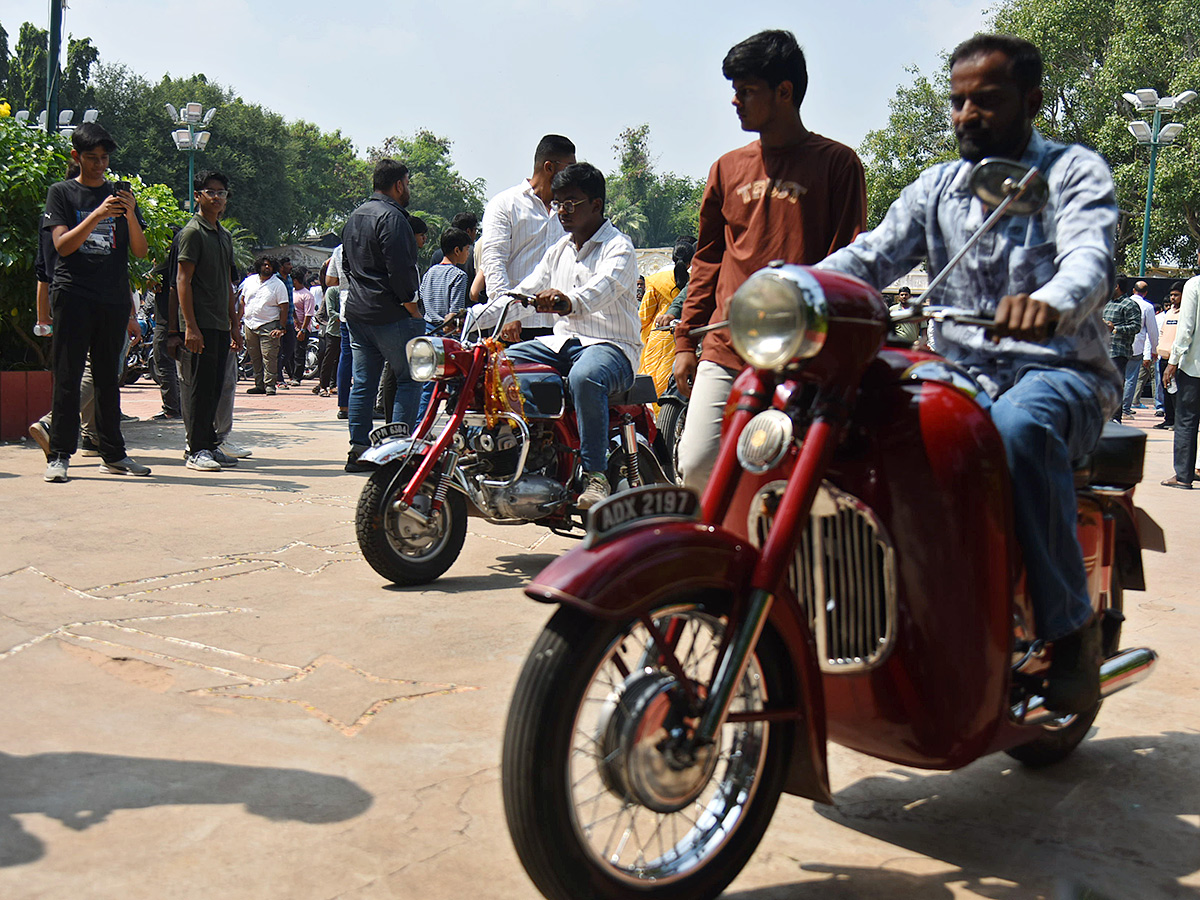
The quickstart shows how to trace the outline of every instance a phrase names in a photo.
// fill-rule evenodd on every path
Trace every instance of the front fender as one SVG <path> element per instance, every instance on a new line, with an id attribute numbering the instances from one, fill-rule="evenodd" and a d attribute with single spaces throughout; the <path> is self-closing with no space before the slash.
<path id="1" fill-rule="evenodd" d="M 733 598 L 747 595 L 758 552 L 749 542 L 720 527 L 687 521 L 639 525 L 596 547 L 576 547 L 547 566 L 524 591 L 538 602 L 566 604 L 602 619 L 630 621 L 684 592 L 716 591 Z M 833 803 L 828 780 L 824 698 L 814 639 L 795 597 L 785 592 L 777 595 L 768 620 L 790 662 L 791 682 L 784 685 L 784 696 L 772 698 L 786 708 L 795 708 L 793 750 L 785 791 L 824 803 Z"/>
<path id="2" fill-rule="evenodd" d="M 376 446 L 371 446 L 358 457 L 358 461 L 375 464 L 381 466 L 401 457 L 411 454 L 414 459 L 418 459 L 426 453 L 432 445 L 429 441 L 410 437 L 386 441 Z"/>

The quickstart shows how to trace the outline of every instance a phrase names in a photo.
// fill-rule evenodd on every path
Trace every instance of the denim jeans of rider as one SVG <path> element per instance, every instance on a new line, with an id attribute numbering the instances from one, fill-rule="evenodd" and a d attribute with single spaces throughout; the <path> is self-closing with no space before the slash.
<path id="1" fill-rule="evenodd" d="M 1181 369 L 1177 369 L 1175 376 L 1178 386 L 1175 396 L 1175 423 L 1173 439 L 1174 467 L 1176 478 L 1180 483 L 1193 484 L 1197 458 L 1197 436 L 1200 423 L 1200 378 L 1189 375 Z"/>
<path id="2" fill-rule="evenodd" d="M 1105 419 L 1094 391 L 1088 382 L 1070 369 L 1030 369 L 1021 374 L 1015 384 L 991 404 L 991 415 L 1004 444 L 1011 474 L 1015 533 L 1022 551 L 1038 636 L 1051 642 L 1081 628 L 1091 616 L 1087 578 L 1077 534 L 1077 503 L 1074 485 L 1073 462 L 1095 449 Z"/>
<path id="3" fill-rule="evenodd" d="M 201 329 L 204 345 L 201 353 L 193 353 L 185 348 L 180 351 L 179 369 L 181 397 L 186 435 L 186 449 L 192 453 L 215 450 L 218 444 L 215 422 L 218 405 L 223 391 L 230 341 L 229 332 L 212 329 Z"/>
<path id="4" fill-rule="evenodd" d="M 538 340 L 518 343 L 508 348 L 507 354 L 511 360 L 547 365 L 554 368 L 567 380 L 575 410 L 580 437 L 582 464 L 585 472 L 606 472 L 608 451 L 609 398 L 611 394 L 626 391 L 633 385 L 634 375 L 629 358 L 617 346 L 607 343 L 584 345 L 577 339 L 570 339 L 558 353 Z"/>
<path id="5" fill-rule="evenodd" d="M 353 362 L 353 383 L 350 390 L 348 419 L 351 446 L 362 447 L 368 446 L 376 395 L 384 362 L 388 362 L 396 374 L 397 388 L 390 421 L 407 423 L 411 429 L 415 425 L 422 384 L 411 380 L 405 351 L 408 341 L 424 333 L 424 319 L 410 317 L 393 323 L 377 324 L 354 321 L 351 332 L 351 346 Z"/>

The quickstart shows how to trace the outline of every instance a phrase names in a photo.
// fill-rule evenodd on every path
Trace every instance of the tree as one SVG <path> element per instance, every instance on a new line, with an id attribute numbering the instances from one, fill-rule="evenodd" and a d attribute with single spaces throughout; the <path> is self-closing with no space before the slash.
<path id="1" fill-rule="evenodd" d="M 458 172 L 451 157 L 452 141 L 422 128 L 410 137 L 401 135 L 387 138 L 381 146 L 368 151 L 369 163 L 372 167 L 379 159 L 390 158 L 404 163 L 409 168 L 412 197 L 408 211 L 424 219 L 429 228 L 429 240 L 418 256 L 422 264 L 427 265 L 438 245 L 439 236 L 455 215 L 461 212 L 473 212 L 482 219 L 485 193 L 485 179 L 467 179 Z"/>
<path id="2" fill-rule="evenodd" d="M 49 185 L 63 178 L 70 160 L 67 142 L 61 136 L 25 127 L 11 117 L 0 117 L 0 369 L 47 366 L 48 345 L 33 338 L 32 327 L 36 320 L 35 297 L 35 262 L 39 237 L 39 223 Z"/>
<path id="3" fill-rule="evenodd" d="M 618 157 L 618 171 L 607 176 L 608 213 L 615 226 L 629 235 L 636 244 L 652 247 L 673 245 L 678 236 L 697 235 L 699 206 L 704 186 L 704 181 L 670 173 L 656 173 L 650 150 L 650 125 L 644 124 L 622 130 L 613 148 Z"/>
<path id="4" fill-rule="evenodd" d="M 990 29 L 1026 38 L 1041 47 L 1045 64 L 1044 88 L 1046 100 L 1037 125 L 1050 138 L 1089 145 L 1102 154 L 1112 167 L 1120 212 L 1115 257 L 1119 268 L 1131 268 L 1140 252 L 1149 150 L 1134 143 L 1127 131 L 1128 122 L 1137 115 L 1120 95 L 1135 88 L 1150 87 L 1167 97 L 1189 89 L 1200 90 L 1200 19 L 1191 0 L 1003 0 L 994 10 Z M 1199 103 L 1182 109 L 1175 118 L 1188 126 L 1181 140 L 1159 154 L 1148 255 L 1151 262 L 1189 265 L 1200 242 L 1200 124 Z M 919 110 L 949 107 L 944 77 L 925 89 L 917 72 L 912 85 L 898 89 L 887 128 L 869 134 L 861 149 L 867 168 L 872 220 L 900 193 L 902 174 L 916 174 L 903 159 L 905 129 L 913 119 L 930 124 Z M 953 146 L 949 125 L 919 132 L 922 144 L 935 148 Z"/>

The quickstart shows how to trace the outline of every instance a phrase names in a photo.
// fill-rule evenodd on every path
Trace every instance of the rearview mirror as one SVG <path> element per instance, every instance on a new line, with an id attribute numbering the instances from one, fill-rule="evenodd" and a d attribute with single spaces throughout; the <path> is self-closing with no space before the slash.
<path id="1" fill-rule="evenodd" d="M 999 158 L 988 158 L 979 162 L 970 173 L 969 183 L 972 193 L 993 210 L 998 207 L 1006 200 L 1010 200 L 1005 213 L 1020 216 L 1033 215 L 1041 211 L 1048 201 L 1049 191 L 1048 184 L 1041 174 L 1018 162 Z"/>

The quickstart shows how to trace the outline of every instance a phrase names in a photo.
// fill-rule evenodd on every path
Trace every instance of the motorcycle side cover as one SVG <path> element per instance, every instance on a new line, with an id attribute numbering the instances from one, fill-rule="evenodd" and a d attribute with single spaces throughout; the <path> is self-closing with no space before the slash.
<path id="1" fill-rule="evenodd" d="M 538 602 L 567 604 L 601 619 L 627 621 L 649 611 L 670 597 L 691 591 L 716 590 L 731 598 L 747 595 L 758 552 L 748 541 L 720 527 L 689 522 L 658 522 L 632 527 L 611 541 L 590 548 L 576 547 L 550 564 L 524 592 Z M 794 680 L 788 692 L 796 713 L 793 751 L 785 791 L 824 803 L 832 803 L 826 757 L 826 723 L 820 673 L 812 634 L 792 596 L 780 594 L 773 603 L 769 621 L 790 657 Z"/>

